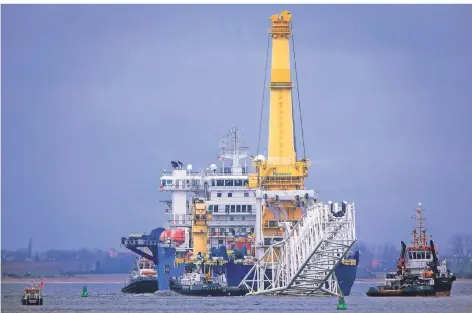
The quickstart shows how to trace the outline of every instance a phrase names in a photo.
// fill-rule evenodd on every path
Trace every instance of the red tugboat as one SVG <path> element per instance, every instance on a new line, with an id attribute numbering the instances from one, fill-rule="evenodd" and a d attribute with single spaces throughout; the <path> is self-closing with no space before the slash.
<path id="1" fill-rule="evenodd" d="M 44 285 L 42 280 L 41 283 L 38 287 L 38 284 L 34 282 L 31 282 L 28 286 L 24 288 L 24 294 L 21 300 L 23 306 L 24 305 L 43 305 L 43 298 L 41 294 L 41 289 Z"/>
<path id="2" fill-rule="evenodd" d="M 407 247 L 403 241 L 401 243 L 402 247 L 396 273 L 392 272 L 386 274 L 385 285 L 382 286 L 370 287 L 366 294 L 373 297 L 406 296 L 450 296 L 452 285 L 456 278 L 455 274 L 448 270 L 444 259 L 440 265 L 437 253 L 433 240 L 430 241 L 428 246 L 426 231 L 422 222 L 425 220 L 422 216 L 423 210 L 420 202 L 416 211 L 418 224 L 413 233 L 413 244 Z"/>

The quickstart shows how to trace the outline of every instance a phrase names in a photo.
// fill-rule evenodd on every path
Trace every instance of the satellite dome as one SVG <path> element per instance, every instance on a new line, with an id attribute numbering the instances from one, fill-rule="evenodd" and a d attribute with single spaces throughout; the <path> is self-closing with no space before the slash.
<path id="1" fill-rule="evenodd" d="M 255 157 L 255 161 L 265 161 L 265 157 L 262 155 L 258 155 Z"/>
<path id="2" fill-rule="evenodd" d="M 210 167 L 211 170 L 216 170 L 217 169 L 217 165 L 215 164 L 211 164 Z"/>
<path id="3" fill-rule="evenodd" d="M 190 171 L 191 171 L 193 167 L 191 166 L 193 165 L 189 164 L 187 166 L 187 170 Z"/>

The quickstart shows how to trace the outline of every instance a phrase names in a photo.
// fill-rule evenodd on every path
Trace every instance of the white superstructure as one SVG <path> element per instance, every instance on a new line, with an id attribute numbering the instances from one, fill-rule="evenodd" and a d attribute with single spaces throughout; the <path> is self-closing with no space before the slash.
<path id="1" fill-rule="evenodd" d="M 167 204 L 166 212 L 169 217 L 166 226 L 171 229 L 179 228 L 185 230 L 187 234 L 191 233 L 191 211 L 189 201 L 192 197 L 204 198 L 208 208 L 212 215 L 212 220 L 208 222 L 209 229 L 208 240 L 208 248 L 226 245 L 229 249 L 234 238 L 249 236 L 253 233 L 256 217 L 255 206 L 255 191 L 248 188 L 247 148 L 243 146 L 242 133 L 234 126 L 225 138 L 220 143 L 220 151 L 217 158 L 219 165 L 211 164 L 205 169 L 194 171 L 191 163 L 186 166 L 180 161 L 171 161 L 173 168 L 172 172 L 163 171 L 160 181 L 160 192 L 170 192 L 171 200 L 162 202 Z M 177 251 L 184 252 L 190 250 L 190 239 L 185 242 L 176 246 Z"/>

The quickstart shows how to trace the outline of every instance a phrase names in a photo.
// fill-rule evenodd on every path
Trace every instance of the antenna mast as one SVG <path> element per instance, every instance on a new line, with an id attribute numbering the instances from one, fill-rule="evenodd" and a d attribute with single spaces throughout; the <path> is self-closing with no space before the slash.
<path id="1" fill-rule="evenodd" d="M 243 175 L 243 170 L 241 164 L 241 160 L 244 159 L 244 168 L 246 168 L 246 163 L 247 153 L 248 147 L 243 146 L 243 142 L 242 138 L 243 136 L 242 132 L 235 126 L 227 133 L 227 139 L 220 140 L 220 152 L 217 158 L 221 160 L 226 159 L 232 159 L 232 175 Z"/>

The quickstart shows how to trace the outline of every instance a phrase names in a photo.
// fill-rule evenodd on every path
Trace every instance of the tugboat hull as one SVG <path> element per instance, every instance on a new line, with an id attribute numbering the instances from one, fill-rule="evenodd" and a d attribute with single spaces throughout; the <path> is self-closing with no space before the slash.
<path id="1" fill-rule="evenodd" d="M 245 289 L 237 287 L 229 287 L 231 286 L 223 287 L 218 284 L 210 284 L 202 285 L 198 284 L 192 285 L 183 285 L 177 280 L 171 278 L 169 281 L 169 288 L 170 290 L 183 295 L 192 296 L 217 296 L 215 297 L 224 296 L 244 296 L 248 291 Z"/>
<path id="2" fill-rule="evenodd" d="M 371 297 L 413 297 L 418 296 L 422 297 L 431 296 L 435 296 L 434 286 L 408 286 L 403 289 L 399 290 L 394 290 L 384 289 L 377 287 L 370 287 L 366 294 Z"/>
<path id="3" fill-rule="evenodd" d="M 417 296 L 421 297 L 436 296 L 434 297 L 446 296 L 450 296 L 452 287 L 452 284 L 455 279 L 453 278 L 441 278 L 443 277 L 435 279 L 434 284 L 435 285 L 408 286 L 402 289 L 392 290 L 394 289 L 389 289 L 384 286 L 370 287 L 366 294 L 367 296 L 374 297 L 413 297 Z"/>
<path id="4" fill-rule="evenodd" d="M 209 287 L 207 288 L 203 287 L 191 288 L 194 286 L 184 287 L 178 286 L 173 286 L 169 289 L 183 295 L 192 296 L 212 296 L 216 297 L 225 296 L 243 296 L 248 292 L 245 290 L 240 288 L 234 287 L 223 288 L 221 287 Z"/>
<path id="5" fill-rule="evenodd" d="M 143 280 L 139 281 L 135 281 L 130 283 L 124 287 L 122 288 L 122 292 L 125 293 L 142 294 L 149 293 L 153 293 L 157 291 L 158 289 L 158 281 L 156 280 Z"/>
<path id="6" fill-rule="evenodd" d="M 22 305 L 43 305 L 43 299 L 41 298 L 39 299 L 22 299 Z"/>

